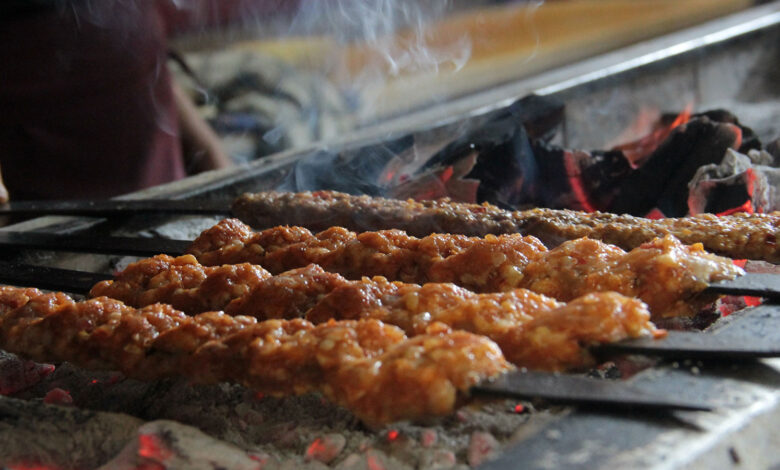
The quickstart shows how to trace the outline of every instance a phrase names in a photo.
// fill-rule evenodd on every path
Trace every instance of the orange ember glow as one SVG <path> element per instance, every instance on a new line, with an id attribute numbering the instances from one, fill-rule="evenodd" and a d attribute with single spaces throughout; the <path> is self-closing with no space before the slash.
<path id="1" fill-rule="evenodd" d="M 565 169 L 570 186 L 577 200 L 581 206 L 581 209 L 587 212 L 594 212 L 596 209 L 594 205 L 589 201 L 588 195 L 582 180 L 582 176 L 578 165 L 570 152 L 567 152 L 564 158 L 564 163 Z"/>
<path id="2" fill-rule="evenodd" d="M 307 457 L 312 458 L 317 455 L 324 453 L 327 449 L 322 439 L 318 438 L 311 443 L 306 452 Z"/>
<path id="3" fill-rule="evenodd" d="M 513 408 L 514 412 L 519 414 L 524 412 L 525 410 L 525 408 L 523 404 L 518 404 Z"/>
<path id="4" fill-rule="evenodd" d="M 388 440 L 392 442 L 393 441 L 394 441 L 398 438 L 400 434 L 399 431 L 395 430 L 390 430 L 387 435 Z"/>
<path id="5" fill-rule="evenodd" d="M 452 166 L 448 166 L 442 173 L 440 176 L 441 181 L 444 183 L 448 182 L 453 175 L 454 174 L 454 170 Z"/>
<path id="6" fill-rule="evenodd" d="M 665 215 L 657 208 L 655 208 L 645 215 L 645 218 L 655 220 L 659 220 L 665 218 Z"/>
<path id="7" fill-rule="evenodd" d="M 690 120 L 692 113 L 693 106 L 690 102 L 686 107 L 670 124 L 666 125 L 657 124 L 651 132 L 645 136 L 637 140 L 615 146 L 613 150 L 620 150 L 634 167 L 640 166 L 644 161 L 672 132 L 676 128 L 686 123 Z"/>
<path id="8" fill-rule="evenodd" d="M 173 452 L 165 446 L 158 436 L 151 434 L 140 434 L 138 440 L 138 455 L 142 457 L 159 461 L 163 461 L 173 456 Z"/>
<path id="9" fill-rule="evenodd" d="M 747 200 L 741 205 L 727 210 L 717 214 L 717 215 L 721 216 L 730 215 L 737 213 L 742 213 L 753 214 L 754 212 L 753 206 L 751 200 Z"/>

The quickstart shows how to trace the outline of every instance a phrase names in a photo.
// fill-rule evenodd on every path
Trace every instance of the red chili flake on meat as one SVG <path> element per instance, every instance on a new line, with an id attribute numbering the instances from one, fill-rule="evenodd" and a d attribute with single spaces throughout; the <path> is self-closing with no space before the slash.
<path id="1" fill-rule="evenodd" d="M 138 438 L 138 455 L 142 457 L 160 461 L 168 459 L 173 456 L 173 452 L 165 446 L 158 436 L 151 434 L 140 434 Z"/>
<path id="2" fill-rule="evenodd" d="M 66 405 L 70 405 L 73 403 L 73 399 L 68 391 L 60 388 L 54 388 L 48 392 L 44 398 L 44 403 L 49 404 Z"/>
<path id="3" fill-rule="evenodd" d="M 522 404 L 516 404 L 513 409 L 515 413 L 521 414 L 521 413 L 525 412 L 525 406 Z"/>
<path id="4" fill-rule="evenodd" d="M 390 430 L 387 435 L 388 440 L 391 442 L 397 440 L 400 434 L 399 431 L 395 430 Z"/>

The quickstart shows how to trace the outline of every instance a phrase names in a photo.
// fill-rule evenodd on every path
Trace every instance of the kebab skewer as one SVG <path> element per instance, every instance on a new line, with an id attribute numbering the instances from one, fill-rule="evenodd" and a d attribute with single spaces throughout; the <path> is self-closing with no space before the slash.
<path id="1" fill-rule="evenodd" d="M 401 229 L 411 235 L 421 237 L 434 233 L 453 233 L 474 236 L 493 234 L 519 233 L 536 236 L 546 243 L 557 244 L 563 241 L 586 237 L 617 245 L 627 251 L 653 239 L 672 235 L 686 244 L 702 243 L 707 251 L 737 259 L 754 259 L 780 263 L 780 247 L 777 242 L 780 232 L 780 214 L 737 214 L 719 217 L 711 214 L 655 220 L 632 216 L 596 212 L 590 213 L 568 210 L 538 209 L 510 212 L 488 204 L 457 203 L 447 199 L 423 201 L 399 200 L 365 196 L 357 196 L 331 191 L 293 193 L 269 191 L 239 196 L 231 206 L 234 216 L 255 227 L 266 228 L 282 224 L 304 226 L 313 230 L 323 230 L 332 226 L 339 226 L 358 231 Z"/>
<path id="2" fill-rule="evenodd" d="M 277 227 L 257 232 L 236 219 L 226 219 L 200 234 L 187 251 L 196 256 L 200 263 L 211 266 L 242 263 L 258 264 L 276 274 L 313 263 L 351 279 L 379 276 L 395 281 L 422 284 L 433 282 L 452 283 L 476 292 L 501 292 L 523 287 L 566 302 L 592 292 L 614 291 L 644 300 L 656 317 L 692 316 L 717 296 L 701 294 L 710 283 L 734 278 L 745 273 L 728 259 L 706 253 L 700 244 L 687 246 L 670 236 L 645 243 L 627 253 L 617 247 L 586 238 L 568 241 L 549 252 L 535 237 L 516 234 L 480 237 L 468 237 L 463 235 L 435 234 L 418 239 L 399 230 L 356 233 L 337 226 L 316 234 L 301 227 Z"/>
<path id="3" fill-rule="evenodd" d="M 398 326 L 411 336 L 425 333 L 427 329 L 438 323 L 486 336 L 497 342 L 508 359 L 517 365 L 534 369 L 559 370 L 592 366 L 595 361 L 587 350 L 587 346 L 618 341 L 628 338 L 663 336 L 650 321 L 650 313 L 641 301 L 613 293 L 590 294 L 566 304 L 522 288 L 502 293 L 477 294 L 452 284 L 430 283 L 423 286 L 389 281 L 381 277 L 351 282 L 314 264 L 268 278 L 254 287 L 248 294 L 237 296 L 220 308 L 230 315 L 247 315 L 263 320 L 273 318 L 303 318 L 314 323 L 324 323 L 332 319 L 343 320 L 375 319 Z M 202 309 L 213 304 L 200 287 L 182 288 L 181 280 L 201 279 L 212 290 L 208 272 L 215 272 L 223 279 L 223 271 L 231 266 L 243 272 L 247 271 L 244 265 L 228 265 L 218 268 L 202 267 L 191 255 L 176 258 L 161 255 L 131 265 L 114 281 L 104 281 L 94 287 L 89 295 L 111 297 L 137 307 L 159 302 L 191 308 L 204 298 Z M 155 267 L 160 273 L 148 278 Z M 186 313 L 195 314 L 203 310 L 193 309 Z"/>
<path id="4" fill-rule="evenodd" d="M 109 297 L 77 302 L 62 293 L 43 294 L 36 289 L 0 287 L 0 348 L 40 361 L 69 361 L 84 367 L 116 369 L 130 377 L 146 380 L 172 376 L 183 376 L 202 383 L 233 381 L 265 393 L 277 395 L 300 394 L 316 391 L 353 412 L 364 421 L 371 424 L 449 414 L 471 386 L 512 369 L 496 345 L 487 338 L 437 325 L 424 334 L 408 339 L 400 329 L 375 320 L 331 321 L 316 326 L 302 319 L 258 321 L 250 317 L 232 317 L 220 312 L 209 312 L 191 317 L 166 305 L 156 304 L 137 310 Z"/>

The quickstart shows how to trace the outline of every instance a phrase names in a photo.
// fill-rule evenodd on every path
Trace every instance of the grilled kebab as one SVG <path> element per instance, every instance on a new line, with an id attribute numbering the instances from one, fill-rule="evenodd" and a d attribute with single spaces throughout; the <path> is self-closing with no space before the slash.
<path id="1" fill-rule="evenodd" d="M 650 321 L 650 313 L 643 302 L 614 293 L 589 294 L 573 300 L 567 304 L 524 289 L 517 289 L 506 292 L 478 294 L 449 283 L 430 283 L 423 285 L 391 282 L 380 276 L 351 282 L 314 264 L 267 278 L 256 285 L 248 294 L 237 296 L 219 308 L 231 315 L 252 316 L 261 320 L 279 318 L 303 318 L 316 324 L 334 320 L 377 319 L 400 327 L 409 335 L 422 334 L 437 323 L 487 336 L 498 343 L 506 357 L 516 365 L 536 369 L 559 370 L 591 366 L 595 361 L 583 346 L 613 342 L 628 338 L 663 335 Z M 197 286 L 182 289 L 180 279 L 199 277 L 209 286 L 209 270 L 234 268 L 243 272 L 249 271 L 242 265 L 227 265 L 220 268 L 203 267 L 190 255 L 174 258 L 163 254 L 131 265 L 113 281 L 104 281 L 94 287 L 90 295 L 111 297 L 137 307 L 158 302 L 172 304 L 175 308 L 196 306 L 204 294 Z M 158 269 L 160 273 L 145 279 L 136 273 L 151 273 L 150 265 Z M 200 302 L 202 309 L 214 305 L 209 298 Z M 196 309 L 187 311 L 192 315 L 203 310 Z"/>
<path id="2" fill-rule="evenodd" d="M 536 236 L 546 243 L 553 244 L 584 237 L 596 239 L 630 250 L 652 239 L 672 235 L 686 244 L 702 243 L 707 251 L 737 259 L 755 259 L 780 263 L 780 249 L 777 242 L 780 231 L 780 214 L 737 214 L 719 217 L 711 214 L 655 220 L 632 216 L 596 212 L 590 213 L 568 210 L 538 209 L 510 212 L 488 204 L 457 203 L 448 199 L 421 201 L 388 199 L 368 196 L 357 196 L 331 191 L 292 193 L 270 191 L 243 195 L 236 199 L 232 207 L 233 212 L 237 217 L 255 227 L 266 228 L 281 224 L 304 226 L 313 230 L 323 230 L 332 226 L 339 226 L 358 231 L 389 229 L 401 229 L 411 235 L 421 237 L 434 233 L 450 233 L 474 236 L 515 233 Z"/>
<path id="3" fill-rule="evenodd" d="M 116 300 L 103 297 L 77 302 L 61 292 L 45 294 L 37 290 L 0 286 L 0 348 L 40 361 L 69 361 L 84 367 L 116 369 L 130 377 L 146 380 L 171 376 L 183 376 L 202 383 L 233 381 L 271 395 L 300 394 L 315 391 L 350 410 L 368 424 L 449 414 L 467 389 L 478 382 L 500 375 L 511 368 L 496 345 L 485 337 L 459 331 L 452 331 L 440 324 L 434 325 L 424 334 L 408 339 L 400 329 L 375 320 L 329 321 L 316 326 L 302 319 L 258 321 L 253 317 L 230 316 L 220 312 L 209 312 L 190 317 L 168 305 L 156 304 L 140 309 L 130 307 Z"/>
<path id="4" fill-rule="evenodd" d="M 693 315 L 717 296 L 700 294 L 709 283 L 735 278 L 743 272 L 728 259 L 706 253 L 700 244 L 687 246 L 670 236 L 645 243 L 627 253 L 616 246 L 585 238 L 565 242 L 549 252 L 537 238 L 515 234 L 479 237 L 460 235 L 438 234 L 417 238 L 398 230 L 356 233 L 337 226 L 316 234 L 304 228 L 281 226 L 257 232 L 236 219 L 227 219 L 204 231 L 187 251 L 196 256 L 200 263 L 211 266 L 253 262 L 276 274 L 313 263 L 351 279 L 378 276 L 409 283 L 449 282 L 476 292 L 497 292 L 525 288 L 565 301 L 593 292 L 614 291 L 644 300 L 656 317 Z"/>

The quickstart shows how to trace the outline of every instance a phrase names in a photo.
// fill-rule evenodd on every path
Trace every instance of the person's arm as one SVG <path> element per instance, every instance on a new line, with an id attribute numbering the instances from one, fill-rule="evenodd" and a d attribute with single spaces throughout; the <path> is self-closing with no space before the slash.
<path id="1" fill-rule="evenodd" d="M 174 98 L 179 118 L 180 135 L 187 171 L 190 174 L 232 166 L 232 162 L 222 148 L 218 136 L 202 118 L 199 114 L 194 104 L 177 83 L 173 82 L 172 86 Z"/>

